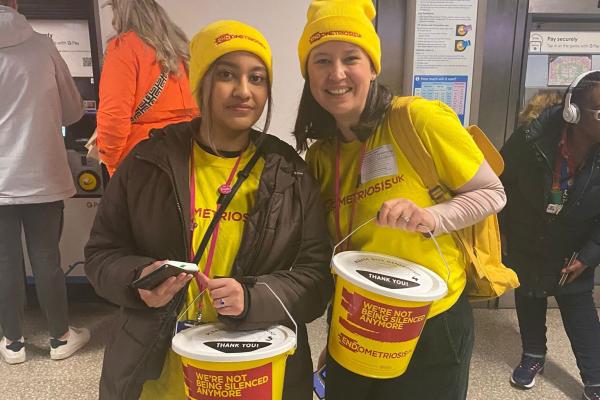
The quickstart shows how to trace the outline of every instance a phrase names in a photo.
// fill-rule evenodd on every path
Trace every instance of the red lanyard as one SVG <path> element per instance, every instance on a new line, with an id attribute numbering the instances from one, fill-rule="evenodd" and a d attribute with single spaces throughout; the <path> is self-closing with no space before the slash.
<path id="1" fill-rule="evenodd" d="M 334 189 L 335 205 L 335 221 L 337 238 L 336 242 L 340 241 L 343 238 L 340 220 L 340 205 L 341 199 L 340 197 L 341 153 L 339 138 L 336 141 L 336 152 L 335 175 Z M 355 190 L 360 186 L 361 171 L 363 163 L 366 146 L 366 143 L 362 143 L 360 150 L 359 162 Z M 348 235 L 352 230 L 353 221 L 356 213 L 356 206 L 357 198 L 353 198 L 351 212 L 348 227 Z M 348 250 L 350 246 L 350 240 L 348 240 L 343 250 Z"/>
<path id="2" fill-rule="evenodd" d="M 194 151 L 192 148 L 190 167 L 190 212 L 192 227 L 196 228 L 195 217 L 195 199 L 196 183 L 194 161 Z M 226 182 L 217 189 L 220 194 L 217 201 L 217 212 L 220 207 L 220 203 L 221 195 L 225 195 L 231 192 L 231 183 L 238 169 L 242 156 L 243 152 L 238 156 Z M 203 272 L 206 276 L 209 276 L 218 237 L 220 221 L 218 221 L 211 236 L 211 240 L 205 268 Z M 197 275 L 195 278 L 200 291 L 205 290 Z M 195 256 L 193 246 L 191 246 L 191 260 L 193 260 Z"/>

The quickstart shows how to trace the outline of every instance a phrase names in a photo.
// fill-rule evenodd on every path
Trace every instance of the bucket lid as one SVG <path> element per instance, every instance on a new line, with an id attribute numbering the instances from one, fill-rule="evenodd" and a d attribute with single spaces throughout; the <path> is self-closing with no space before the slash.
<path id="1" fill-rule="evenodd" d="M 418 264 L 399 258 L 377 253 L 356 251 L 348 251 L 336 254 L 332 262 L 332 266 L 335 273 L 352 284 L 369 291 L 385 296 L 402 300 L 422 302 L 433 301 L 441 298 L 447 294 L 447 285 L 445 281 L 432 271 Z"/>
<path id="2" fill-rule="evenodd" d="M 172 341 L 172 349 L 181 356 L 201 361 L 214 362 L 245 362 L 273 357 L 287 352 L 296 345 L 296 337 L 293 331 L 286 327 L 279 325 L 262 330 L 244 331 L 227 331 L 222 323 L 213 323 L 187 329 L 176 334 Z"/>

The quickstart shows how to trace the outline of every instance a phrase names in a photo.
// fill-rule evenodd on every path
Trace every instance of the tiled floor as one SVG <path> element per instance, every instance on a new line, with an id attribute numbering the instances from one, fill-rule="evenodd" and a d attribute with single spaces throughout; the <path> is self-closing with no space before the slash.
<path id="1" fill-rule="evenodd" d="M 476 342 L 471 367 L 471 379 L 468 398 L 473 400 L 552 399 L 580 399 L 582 389 L 577 368 L 557 309 L 551 309 L 548 313 L 548 326 L 549 352 L 545 376 L 538 378 L 536 387 L 529 391 L 518 391 L 509 385 L 508 378 L 512 368 L 520 359 L 520 345 L 515 312 L 511 309 L 492 310 L 476 308 Z M 71 321 L 74 326 L 88 326 L 92 332 L 92 342 L 73 358 L 57 362 L 49 360 L 49 347 L 44 328 L 44 322 L 38 309 L 27 310 L 26 328 L 28 361 L 22 365 L 10 366 L 0 361 L 0 400 L 27 399 L 95 399 L 98 395 L 97 387 L 101 369 L 102 351 L 115 308 L 102 303 L 78 303 L 71 306 Z M 312 349 L 319 349 L 325 344 L 325 323 L 322 317 L 309 326 Z M 319 352 L 313 350 L 315 358 Z"/>

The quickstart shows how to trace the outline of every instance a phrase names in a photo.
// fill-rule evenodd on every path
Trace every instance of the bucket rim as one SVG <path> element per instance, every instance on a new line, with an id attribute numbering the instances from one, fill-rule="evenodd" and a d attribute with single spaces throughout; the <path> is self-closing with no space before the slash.
<path id="1" fill-rule="evenodd" d="M 236 331 L 226 330 L 224 324 L 220 323 L 210 323 L 186 329 L 176 334 L 172 340 L 172 348 L 175 353 L 182 357 L 196 361 L 201 362 L 236 363 L 254 361 L 266 359 L 286 354 L 296 347 L 297 338 L 294 332 L 290 329 L 282 325 L 273 325 L 267 328 L 248 331 Z M 203 344 L 206 341 L 201 341 L 200 349 L 190 350 L 190 344 L 199 345 L 197 341 L 192 342 L 192 338 L 196 335 L 206 332 L 222 331 L 228 334 L 252 335 L 260 332 L 273 331 L 280 331 L 284 336 L 282 340 L 267 348 L 241 353 L 221 353 Z M 230 339 L 231 342 L 244 341 L 237 339 Z"/>
<path id="2" fill-rule="evenodd" d="M 424 266 L 402 258 L 380 253 L 364 251 L 346 251 L 336 254 L 332 259 L 331 266 L 332 272 L 350 283 L 367 291 L 391 298 L 404 301 L 423 302 L 432 302 L 445 297 L 448 292 L 448 287 L 446 282 L 437 274 Z M 407 267 L 413 268 L 424 274 L 431 280 L 432 288 L 425 293 L 419 294 L 382 287 L 373 283 L 366 278 L 355 273 L 351 273 L 357 268 L 350 267 L 351 271 L 339 266 L 336 260 L 345 259 L 356 255 L 364 257 L 369 256 L 380 257 L 385 259 L 394 260 Z M 376 272 L 381 274 L 381 271 Z"/>

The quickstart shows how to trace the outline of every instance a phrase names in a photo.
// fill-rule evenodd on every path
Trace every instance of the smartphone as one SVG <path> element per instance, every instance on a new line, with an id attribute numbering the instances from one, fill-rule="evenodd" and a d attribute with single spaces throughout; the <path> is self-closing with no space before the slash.
<path id="1" fill-rule="evenodd" d="M 131 288 L 140 289 L 151 290 L 163 282 L 168 278 L 172 276 L 176 276 L 181 273 L 196 274 L 199 270 L 197 265 L 192 263 L 173 261 L 167 261 L 149 274 L 137 279 L 131 283 Z"/>
<path id="2" fill-rule="evenodd" d="M 313 390 L 319 400 L 325 400 L 325 387 L 326 369 L 324 364 L 322 367 L 313 373 Z"/>

